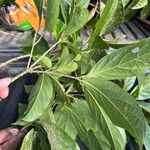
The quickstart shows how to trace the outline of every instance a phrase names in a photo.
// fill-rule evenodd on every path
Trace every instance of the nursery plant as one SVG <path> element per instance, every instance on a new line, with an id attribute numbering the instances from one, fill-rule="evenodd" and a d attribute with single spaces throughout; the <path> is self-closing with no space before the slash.
<path id="1" fill-rule="evenodd" d="M 77 139 L 80 139 L 89 150 L 124 150 L 128 141 L 129 136 L 134 138 L 137 148 L 141 149 L 144 147 L 149 150 L 150 146 L 149 142 L 150 134 L 150 129 L 148 123 L 150 123 L 150 104 L 145 100 L 150 98 L 149 86 L 150 80 L 149 76 L 145 77 L 145 73 L 150 67 L 150 40 L 149 38 L 119 45 L 111 43 L 103 39 L 103 35 L 109 33 L 119 26 L 124 19 L 126 6 L 130 0 L 107 0 L 104 9 L 101 9 L 101 3 L 97 1 L 94 5 L 88 0 L 47 0 L 45 15 L 46 24 L 44 30 L 50 33 L 50 36 L 53 40 L 50 45 L 43 35 L 33 31 L 29 37 L 23 42 L 21 48 L 25 55 L 12 59 L 0 65 L 2 67 L 14 61 L 24 58 L 29 58 L 27 69 L 12 79 L 13 82 L 22 76 L 28 73 L 34 73 L 38 74 L 38 79 L 35 85 L 31 86 L 26 86 L 26 90 L 29 95 L 28 105 L 20 105 L 20 116 L 18 121 L 13 125 L 24 126 L 30 129 L 23 142 L 21 148 L 23 150 L 28 150 L 33 149 L 38 150 L 73 150 L 80 149 Z M 137 0 L 132 9 L 146 6 L 147 1 L 142 0 Z M 36 5 L 41 16 L 43 12 L 43 8 L 42 0 L 35 0 Z M 110 47 L 114 49 L 110 54 L 109 49 Z"/>

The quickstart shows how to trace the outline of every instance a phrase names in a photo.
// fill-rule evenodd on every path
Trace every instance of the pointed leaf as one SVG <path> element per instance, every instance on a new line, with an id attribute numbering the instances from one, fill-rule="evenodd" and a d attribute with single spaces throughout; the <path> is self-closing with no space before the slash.
<path id="1" fill-rule="evenodd" d="M 139 0 L 139 2 L 131 9 L 138 9 L 142 8 L 148 4 L 148 0 Z"/>
<path id="2" fill-rule="evenodd" d="M 53 30 L 56 25 L 58 21 L 59 11 L 60 7 L 59 9 L 60 0 L 47 0 L 46 16 L 46 17 L 45 21 L 46 19 L 46 29 L 49 31 L 53 31 Z"/>
<path id="3" fill-rule="evenodd" d="M 69 111 L 71 115 L 77 130 L 78 130 L 78 134 L 80 138 L 86 145 L 89 149 L 93 150 L 100 149 L 111 149 L 110 145 L 105 136 L 105 133 L 99 128 L 98 124 L 94 121 L 90 110 L 86 102 L 84 101 L 78 100 L 77 102 L 72 105 L 72 107 L 67 107 L 63 108 Z M 93 138 L 95 139 L 95 143 L 93 143 Z"/>
<path id="4" fill-rule="evenodd" d="M 52 65 L 51 59 L 46 56 L 42 57 L 44 56 L 37 55 L 33 57 L 35 58 L 33 59 L 37 60 L 41 57 L 43 58 L 37 63 L 39 64 L 43 67 L 47 69 L 49 69 L 53 66 Z"/>
<path id="5" fill-rule="evenodd" d="M 101 78 L 94 78 L 92 79 L 84 78 L 83 84 L 85 88 L 86 99 L 87 99 L 90 104 L 92 102 L 94 106 L 93 109 L 96 107 L 100 112 L 100 107 L 102 107 L 108 116 L 114 124 L 123 128 L 129 131 L 136 139 L 137 143 L 141 146 L 145 135 L 146 126 L 145 125 L 145 119 L 143 114 L 140 108 L 134 99 L 126 92 L 113 83 L 109 81 L 102 80 Z"/>
<path id="6" fill-rule="evenodd" d="M 20 150 L 32 150 L 32 148 L 34 137 L 34 129 L 33 129 L 31 130 L 30 130 L 27 134 L 24 139 Z"/>
<path id="7" fill-rule="evenodd" d="M 103 35 L 107 33 L 109 33 L 119 26 L 122 21 L 124 14 L 123 6 L 121 0 L 107 0 L 107 2 L 103 11 L 102 16 L 101 14 L 100 18 L 96 24 L 95 29 L 90 39 L 89 43 L 89 47 L 91 47 L 91 45 L 93 45 L 96 40 L 95 40 L 99 35 Z"/>
<path id="8" fill-rule="evenodd" d="M 37 82 L 32 90 L 30 95 L 29 98 L 29 104 L 25 113 L 25 117 L 24 117 L 20 120 L 27 122 L 32 122 L 36 120 L 40 117 L 42 116 L 42 115 L 45 111 L 50 105 L 52 102 L 54 97 L 54 93 L 53 86 L 52 86 L 50 78 L 46 75 L 44 75 L 44 74 L 40 76 Z"/>
<path id="9" fill-rule="evenodd" d="M 139 76 L 144 74 L 146 70 L 148 70 L 150 63 L 149 57 L 150 57 L 149 45 L 147 44 L 142 48 L 140 50 L 140 48 L 133 45 L 131 46 L 125 47 L 108 55 L 104 57 L 94 65 L 92 69 L 87 76 L 91 78 L 100 77 L 108 80 L 121 79 L 128 77 L 136 76 L 140 75 Z"/>
<path id="10" fill-rule="evenodd" d="M 68 26 L 65 32 L 66 35 L 70 35 L 75 32 L 82 28 L 87 22 L 88 20 L 88 14 L 89 14 L 87 9 L 82 9 L 81 7 L 77 7 L 74 12 L 68 24 Z"/>
<path id="11" fill-rule="evenodd" d="M 65 132 L 61 129 L 56 126 L 57 125 L 49 124 L 43 124 L 43 127 L 47 133 L 47 136 L 49 141 L 51 145 L 51 150 L 65 150 L 69 149 L 74 150 L 79 150 L 79 149 L 77 145 L 73 139 Z"/>
<path id="12" fill-rule="evenodd" d="M 136 81 L 136 77 L 131 77 L 124 79 L 124 87 L 123 88 L 127 91 L 131 90 L 131 89 L 134 85 Z"/>

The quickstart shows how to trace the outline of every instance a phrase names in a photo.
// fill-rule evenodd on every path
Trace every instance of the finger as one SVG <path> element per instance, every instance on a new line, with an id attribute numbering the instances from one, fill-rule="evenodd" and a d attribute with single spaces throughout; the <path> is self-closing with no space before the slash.
<path id="1" fill-rule="evenodd" d="M 2 145 L 0 145 L 0 150 L 15 150 L 19 147 L 20 147 L 21 144 L 24 137 L 26 133 L 27 132 L 19 132 L 18 134 L 8 141 L 6 142 Z"/>
<path id="2" fill-rule="evenodd" d="M 15 128 L 6 128 L 8 129 L 1 130 L 0 133 L 0 144 L 1 144 L 5 143 L 8 139 L 9 140 L 14 136 L 18 134 L 19 130 Z"/>
<path id="3" fill-rule="evenodd" d="M 2 87 L 4 88 L 0 88 L 0 98 L 3 99 L 4 99 L 8 96 L 9 92 L 9 87 Z"/>
<path id="4" fill-rule="evenodd" d="M 2 78 L 4 79 L 0 79 L 0 88 L 9 86 L 9 85 L 11 82 L 11 78 Z"/>

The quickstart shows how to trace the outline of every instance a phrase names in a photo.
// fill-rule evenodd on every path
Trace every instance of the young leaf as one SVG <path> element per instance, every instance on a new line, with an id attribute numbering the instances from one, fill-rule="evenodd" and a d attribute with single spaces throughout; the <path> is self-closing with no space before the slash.
<path id="1" fill-rule="evenodd" d="M 149 45 L 145 45 L 144 47 L 140 49 L 140 48 L 133 45 L 131 46 L 125 47 L 116 51 L 111 54 L 104 57 L 98 62 L 95 64 L 91 70 L 87 75 L 88 77 L 93 78 L 97 77 L 109 80 L 120 79 L 126 78 L 127 77 L 138 76 L 144 75 L 145 71 L 149 69 L 150 62 L 149 59 L 150 56 Z"/>
<path id="2" fill-rule="evenodd" d="M 87 102 L 88 100 L 89 105 L 93 104 L 93 108 L 92 106 L 93 111 L 95 111 L 95 107 L 98 109 L 97 113 L 99 113 L 101 106 L 114 124 L 123 128 L 129 131 L 131 135 L 135 137 L 137 142 L 141 147 L 142 145 L 145 134 L 146 126 L 145 118 L 140 108 L 133 98 L 126 92 L 113 83 L 109 81 L 102 80 L 101 78 L 93 78 L 89 79 L 84 77 L 84 81 L 81 82 L 83 85 L 85 89 L 85 94 Z"/>
<path id="3" fill-rule="evenodd" d="M 148 0 L 139 0 L 139 2 L 131 9 L 138 9 L 142 8 L 148 4 Z"/>
<path id="4" fill-rule="evenodd" d="M 103 35 L 107 33 L 109 33 L 119 26 L 122 21 L 124 15 L 124 11 L 122 3 L 120 0 L 107 0 L 107 2 L 104 10 L 98 21 L 95 26 L 95 29 L 91 37 L 90 38 L 89 45 L 91 45 L 88 47 L 91 47 L 92 44 L 93 46 L 93 42 L 95 42 L 98 35 Z"/>
<path id="5" fill-rule="evenodd" d="M 44 74 L 40 76 L 37 82 L 32 90 L 30 95 L 29 98 L 29 104 L 25 113 L 25 116 L 22 118 L 20 119 L 26 122 L 32 122 L 40 118 L 45 111 L 50 105 L 52 103 L 54 96 L 54 90 L 50 79 L 46 74 L 45 76 Z"/>
<path id="6" fill-rule="evenodd" d="M 32 148 L 34 137 L 34 132 L 35 134 L 34 129 L 33 129 L 31 130 L 27 133 L 27 134 L 24 139 L 21 147 L 20 150 L 32 150 Z"/>
<path id="7" fill-rule="evenodd" d="M 45 21 L 46 19 L 46 29 L 49 31 L 53 31 L 53 30 L 57 23 L 59 14 L 59 11 L 60 7 L 59 9 L 60 0 L 47 0 L 46 16 L 46 17 Z"/>
<path id="8" fill-rule="evenodd" d="M 77 63 L 74 61 L 74 56 L 73 54 L 69 54 L 69 52 L 68 48 L 64 48 L 61 56 L 59 60 L 55 65 L 53 68 L 54 70 L 60 73 L 67 74 L 75 71 L 78 67 Z"/>
<path id="9" fill-rule="evenodd" d="M 60 4 L 62 15 L 66 24 L 68 24 L 70 16 L 70 12 L 69 14 L 71 6 L 69 5 L 71 5 L 68 1 L 60 0 Z"/>
<path id="10" fill-rule="evenodd" d="M 66 35 L 70 35 L 75 32 L 82 28 L 87 22 L 88 20 L 88 14 L 89 14 L 87 9 L 84 8 L 84 9 L 80 7 L 76 7 L 78 8 L 75 8 L 74 12 L 69 22 L 65 32 Z"/>
<path id="11" fill-rule="evenodd" d="M 33 57 L 36 61 L 37 60 L 41 57 L 43 58 L 37 63 L 39 64 L 46 69 L 50 69 L 52 66 L 52 64 L 51 59 L 46 56 L 42 57 L 44 56 L 37 55 Z"/>
<path id="12" fill-rule="evenodd" d="M 79 148 L 73 139 L 65 132 L 61 129 L 56 126 L 57 125 L 51 124 L 45 124 L 47 123 L 43 124 L 43 127 L 47 133 L 47 136 L 51 146 L 51 150 L 65 150 L 69 149 L 74 150 L 79 150 Z"/>

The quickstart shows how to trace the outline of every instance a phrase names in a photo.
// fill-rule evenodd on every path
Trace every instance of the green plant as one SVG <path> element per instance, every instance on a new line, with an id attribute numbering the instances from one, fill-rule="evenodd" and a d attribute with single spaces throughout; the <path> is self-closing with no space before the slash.
<path id="1" fill-rule="evenodd" d="M 125 20 L 131 19 L 132 17 L 140 11 L 140 16 L 139 14 L 140 19 L 144 21 L 149 24 L 150 23 L 146 20 L 149 20 L 150 14 L 150 1 L 148 0 L 130 0 L 132 1 L 128 0 L 122 0 L 123 4 L 125 8 L 126 14 Z"/>
<path id="2" fill-rule="evenodd" d="M 108 55 L 106 49 L 112 45 L 103 39 L 103 35 L 112 31 L 121 24 L 124 17 L 124 3 L 120 0 L 108 0 L 101 15 L 97 14 L 91 19 L 95 23 L 90 26 L 90 20 L 88 19 L 90 14 L 88 9 L 89 1 L 85 0 L 70 0 L 66 1 L 62 0 L 47 0 L 46 19 L 46 30 L 52 34 L 54 38 L 54 44 L 49 46 L 45 39 L 37 33 L 33 33 L 22 43 L 22 50 L 28 54 L 11 60 L 0 65 L 1 67 L 17 59 L 21 59 L 25 57 L 29 57 L 28 65 L 26 70 L 12 79 L 12 82 L 27 73 L 37 73 L 39 76 L 37 83 L 33 86 L 26 88 L 29 93 L 29 105 L 20 107 L 21 111 L 20 119 L 14 124 L 24 126 L 31 126 L 33 129 L 26 135 L 21 149 L 60 150 L 73 149 L 79 149 L 76 140 L 77 135 L 90 150 L 100 149 L 105 150 L 121 150 L 125 149 L 127 138 L 126 131 L 130 133 L 134 138 L 140 149 L 142 149 L 143 143 L 148 147 L 149 128 L 146 135 L 146 125 L 148 129 L 149 127 L 146 122 L 149 118 L 149 110 L 145 104 L 135 100 L 143 96 L 143 90 L 147 91 L 149 78 L 144 79 L 144 74 L 149 68 L 150 64 L 149 57 L 150 57 L 149 44 L 150 39 L 146 39 L 125 45 Z M 145 90 L 137 86 L 133 89 L 136 77 L 141 81 L 140 87 L 144 84 Z M 35 0 L 40 15 L 41 13 L 42 1 Z M 85 42 L 82 38 L 82 31 L 88 32 L 89 36 Z M 35 60 L 31 65 L 31 59 Z"/>

